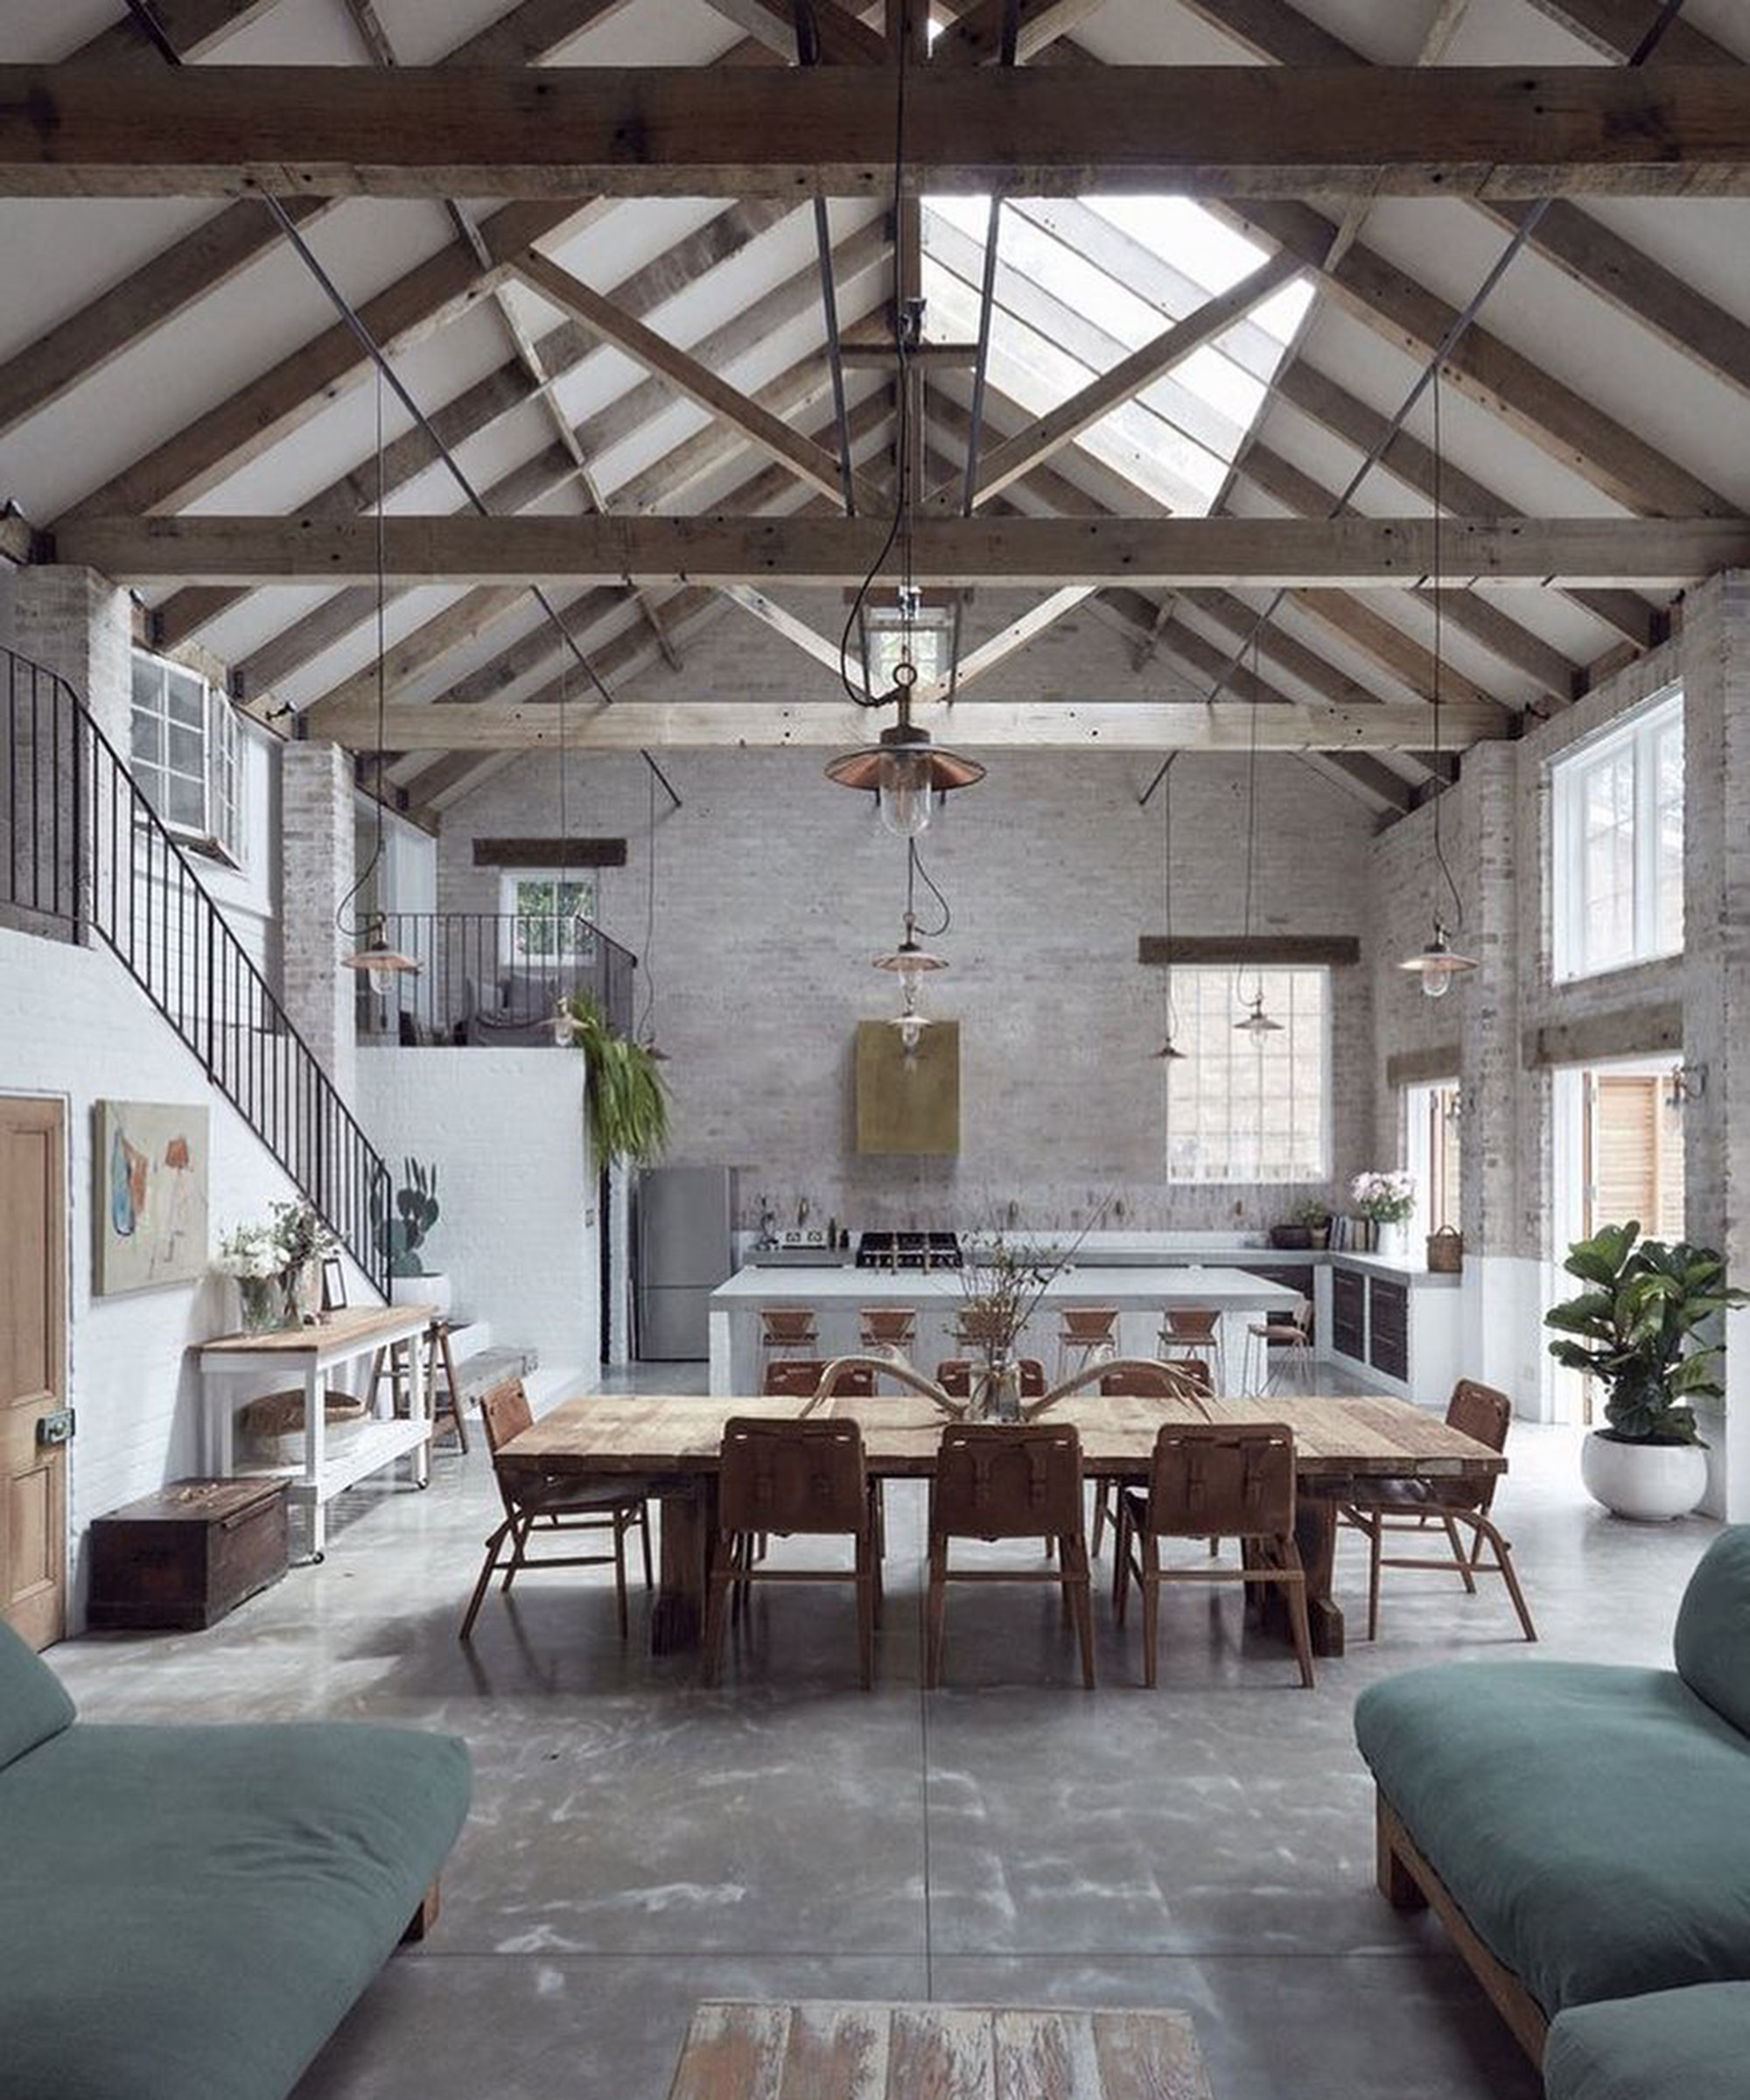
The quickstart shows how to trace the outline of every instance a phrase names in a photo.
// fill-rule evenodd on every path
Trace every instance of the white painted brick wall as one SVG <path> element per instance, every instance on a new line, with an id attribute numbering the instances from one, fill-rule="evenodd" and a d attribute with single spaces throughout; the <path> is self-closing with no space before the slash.
<path id="1" fill-rule="evenodd" d="M 348 759 L 338 746 L 323 742 L 291 743 L 280 754 L 280 804 L 283 915 L 281 999 L 290 1018 L 341 1093 L 350 1100 L 354 1088 L 355 982 L 340 956 L 352 945 L 340 931 L 336 917 L 355 877 L 354 799 Z"/>
<path id="2" fill-rule="evenodd" d="M 71 1338 L 68 1396 L 78 1412 L 78 1435 L 71 1451 L 70 1506 L 75 1628 L 82 1617 L 85 1533 L 92 1517 L 202 1466 L 199 1382 L 189 1348 L 236 1324 L 233 1293 L 221 1279 L 94 1299 L 94 1106 L 100 1098 L 208 1104 L 210 1139 L 210 1214 L 214 1241 L 232 1223 L 265 1218 L 270 1203 L 294 1196 L 290 1183 L 239 1116 L 209 1090 L 199 1065 L 106 952 L 44 941 L 0 928 L 0 1092 L 57 1096 L 68 1104 Z"/>
<path id="3" fill-rule="evenodd" d="M 536 1347 L 544 1367 L 595 1368 L 598 1362 L 599 1292 L 595 1176 L 589 1162 L 584 1110 L 584 1061 L 578 1054 L 529 1049 L 366 1049 L 359 1054 L 357 1086 L 360 1116 L 400 1186 L 407 1153 L 438 1166 L 441 1215 L 423 1256 L 427 1267 L 451 1273 L 456 1308 L 487 1321 L 495 1344 Z"/>

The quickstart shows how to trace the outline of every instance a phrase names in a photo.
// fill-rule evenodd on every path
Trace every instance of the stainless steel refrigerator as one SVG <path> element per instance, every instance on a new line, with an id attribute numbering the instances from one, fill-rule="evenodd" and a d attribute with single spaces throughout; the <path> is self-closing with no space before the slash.
<path id="1" fill-rule="evenodd" d="M 718 1168 L 661 1168 L 640 1173 L 635 1197 L 637 1355 L 642 1361 L 705 1360 L 709 1353 L 709 1301 L 711 1292 L 733 1273 L 734 1176 L 732 1170 Z"/>

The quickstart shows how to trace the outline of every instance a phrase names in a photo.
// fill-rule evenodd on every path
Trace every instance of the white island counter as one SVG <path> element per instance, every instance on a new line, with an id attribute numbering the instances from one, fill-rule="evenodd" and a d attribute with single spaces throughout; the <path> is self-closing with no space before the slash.
<path id="1" fill-rule="evenodd" d="M 807 1309 L 815 1312 L 822 1357 L 858 1353 L 858 1312 L 863 1306 L 914 1307 L 919 1314 L 916 1365 L 928 1373 L 938 1361 L 958 1353 L 950 1340 L 964 1300 L 960 1274 L 955 1270 L 907 1271 L 823 1266 L 817 1269 L 745 1267 L 713 1292 L 710 1302 L 710 1391 L 714 1395 L 757 1394 L 762 1382 L 758 1313 L 761 1307 Z M 1056 1364 L 1056 1310 L 1068 1306 L 1115 1306 L 1119 1309 L 1119 1354 L 1144 1357 L 1156 1355 L 1160 1313 L 1168 1306 L 1220 1309 L 1230 1383 L 1238 1383 L 1246 1322 L 1265 1312 L 1285 1313 L 1298 1301 L 1296 1291 L 1230 1266 L 1067 1266 L 1048 1283 L 1030 1326 L 1024 1353 L 1041 1358 L 1049 1376 Z"/>

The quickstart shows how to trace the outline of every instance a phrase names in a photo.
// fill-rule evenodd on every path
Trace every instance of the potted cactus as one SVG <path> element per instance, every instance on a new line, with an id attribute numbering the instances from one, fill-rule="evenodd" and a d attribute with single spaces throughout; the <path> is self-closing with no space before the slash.
<path id="1" fill-rule="evenodd" d="M 387 1222 L 391 1302 L 397 1304 L 429 1304 L 446 1314 L 452 1305 L 452 1282 L 447 1273 L 427 1269 L 421 1250 L 440 1214 L 436 1162 L 427 1167 L 410 1155 L 404 1160 L 404 1180 L 394 1196 L 396 1214 Z"/>

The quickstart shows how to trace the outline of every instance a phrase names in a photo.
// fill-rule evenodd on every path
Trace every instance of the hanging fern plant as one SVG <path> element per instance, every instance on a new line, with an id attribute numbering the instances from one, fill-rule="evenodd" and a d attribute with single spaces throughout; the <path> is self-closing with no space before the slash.
<path id="1" fill-rule="evenodd" d="M 668 1135 L 668 1099 L 660 1068 L 644 1047 L 612 1029 L 598 1001 L 590 994 L 575 994 L 561 1002 L 574 1023 L 574 1041 L 589 1062 L 586 1096 L 592 1140 L 597 1161 L 603 1168 L 622 1159 L 643 1166 L 654 1162 L 666 1149 Z"/>

